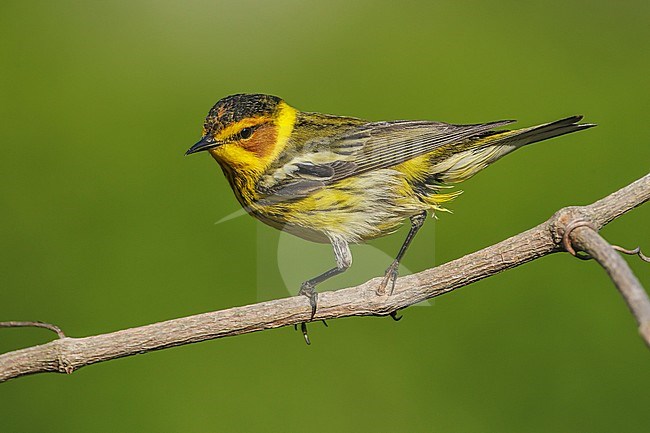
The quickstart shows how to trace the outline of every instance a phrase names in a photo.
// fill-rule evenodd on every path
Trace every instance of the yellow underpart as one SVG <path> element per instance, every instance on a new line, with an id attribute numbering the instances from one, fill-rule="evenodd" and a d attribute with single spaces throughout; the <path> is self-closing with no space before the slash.
<path id="1" fill-rule="evenodd" d="M 410 196 L 414 194 L 411 185 L 418 182 L 424 181 L 430 174 L 431 163 L 430 162 L 430 155 L 425 154 L 405 162 L 395 167 L 396 170 L 404 174 L 405 181 L 400 191 L 401 196 Z M 436 205 L 452 200 L 462 193 L 462 190 L 448 193 L 438 193 L 420 197 L 427 203 L 437 210 L 442 210 Z"/>
<path id="2" fill-rule="evenodd" d="M 423 197 L 423 200 L 429 204 L 437 210 L 449 211 L 448 210 L 440 207 L 437 205 L 453 200 L 464 192 L 461 190 L 448 193 L 438 193 L 428 196 Z"/>
<path id="3" fill-rule="evenodd" d="M 364 197 L 336 188 L 325 188 L 303 199 L 290 204 L 287 208 L 288 212 L 287 217 L 292 223 L 334 232 L 344 232 L 348 230 L 351 219 L 357 215 L 362 216 L 359 213 L 359 206 Z M 345 188 L 354 184 L 356 180 L 352 178 L 343 180 L 339 183 L 339 186 Z"/>
<path id="4" fill-rule="evenodd" d="M 324 188 L 305 198 L 294 203 L 292 207 L 301 212 L 309 212 L 310 210 L 333 209 L 332 216 L 337 213 L 340 213 L 339 209 L 350 206 L 354 207 L 356 203 L 359 199 L 354 195 L 336 188 Z M 345 184 L 347 180 L 345 180 L 340 183 Z"/>
<path id="5" fill-rule="evenodd" d="M 423 155 L 404 162 L 394 167 L 395 170 L 403 173 L 406 180 L 412 183 L 424 180 L 429 175 L 430 161 L 428 155 Z"/>

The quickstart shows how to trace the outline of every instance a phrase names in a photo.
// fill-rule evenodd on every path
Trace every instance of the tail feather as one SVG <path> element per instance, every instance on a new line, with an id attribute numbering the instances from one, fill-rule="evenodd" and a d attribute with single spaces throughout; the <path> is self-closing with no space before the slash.
<path id="1" fill-rule="evenodd" d="M 497 131 L 486 133 L 473 143 L 472 149 L 462 151 L 435 162 L 430 171 L 437 181 L 451 184 L 464 181 L 500 158 L 525 145 L 596 126 L 595 124 L 578 124 L 584 116 L 577 115 L 553 122 L 532 127 L 501 132 Z"/>
<path id="2" fill-rule="evenodd" d="M 532 127 L 513 131 L 502 139 L 498 139 L 488 145 L 510 145 L 514 144 L 518 147 L 563 135 L 596 126 L 595 124 L 581 124 L 577 123 L 584 117 L 580 115 L 576 115 L 553 122 Z"/>

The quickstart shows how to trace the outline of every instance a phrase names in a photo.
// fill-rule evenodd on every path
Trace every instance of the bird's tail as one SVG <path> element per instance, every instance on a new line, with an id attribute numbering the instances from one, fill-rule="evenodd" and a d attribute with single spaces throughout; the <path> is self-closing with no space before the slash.
<path id="1" fill-rule="evenodd" d="M 522 129 L 506 131 L 491 131 L 480 136 L 471 144 L 471 148 L 452 155 L 442 161 L 438 161 L 431 167 L 431 174 L 435 175 L 438 180 L 444 183 L 456 183 L 464 181 L 500 158 L 525 145 L 597 126 L 593 124 L 578 124 L 582 117 L 577 115 L 549 123 Z"/>
<path id="2" fill-rule="evenodd" d="M 502 134 L 494 134 L 495 141 L 487 145 L 494 145 L 498 144 L 511 145 L 518 147 L 570 133 L 597 126 L 594 124 L 581 124 L 577 123 L 584 117 L 580 115 L 576 115 L 553 122 L 523 129 L 508 131 Z"/>

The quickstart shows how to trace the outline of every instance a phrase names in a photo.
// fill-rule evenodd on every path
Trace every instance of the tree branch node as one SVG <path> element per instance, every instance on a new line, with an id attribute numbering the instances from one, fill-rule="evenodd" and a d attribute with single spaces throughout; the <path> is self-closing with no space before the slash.
<path id="1" fill-rule="evenodd" d="M 592 222 L 581 218 L 570 221 L 564 228 L 564 232 L 562 236 L 562 244 L 565 250 L 574 256 L 583 259 L 587 260 L 591 258 L 591 256 L 578 256 L 572 244 L 570 236 L 573 231 L 574 230 L 580 227 L 586 227 L 592 229 L 595 233 L 597 231 Z"/>

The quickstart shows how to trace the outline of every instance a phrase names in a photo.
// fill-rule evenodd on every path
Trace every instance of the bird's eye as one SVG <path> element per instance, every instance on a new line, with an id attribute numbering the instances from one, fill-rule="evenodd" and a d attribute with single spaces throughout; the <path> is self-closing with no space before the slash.
<path id="1" fill-rule="evenodd" d="M 253 129 L 249 127 L 245 127 L 247 128 L 243 128 L 240 132 L 239 135 L 241 138 L 242 139 L 247 139 L 251 137 L 253 132 Z"/>

